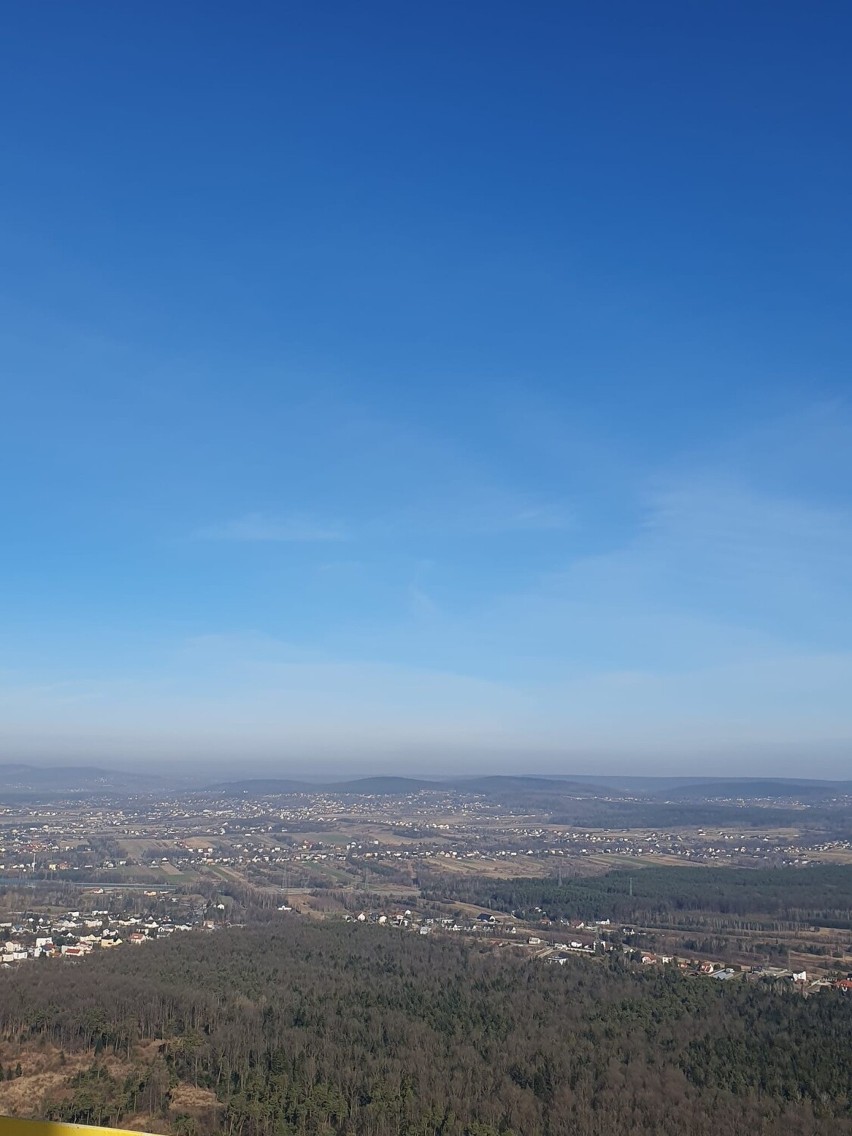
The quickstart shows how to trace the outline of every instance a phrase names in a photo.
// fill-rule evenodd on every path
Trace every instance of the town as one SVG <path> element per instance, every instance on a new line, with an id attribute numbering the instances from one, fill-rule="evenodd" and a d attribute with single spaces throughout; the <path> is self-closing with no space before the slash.
<path id="1" fill-rule="evenodd" d="M 485 783 L 453 787 L 375 778 L 337 788 L 252 783 L 171 793 L 111 791 L 7 794 L 0 810 L 0 966 L 44 958 L 78 959 L 93 950 L 138 945 L 171 935 L 279 918 L 335 919 L 428 934 L 461 936 L 564 965 L 573 955 L 595 957 L 617 952 L 636 965 L 674 965 L 695 976 L 764 978 L 811 991 L 850 981 L 852 938 L 845 908 L 824 919 L 806 909 L 813 873 L 839 873 L 848 893 L 852 873 L 852 842 L 846 821 L 850 799 L 834 790 L 818 798 L 787 785 L 770 798 L 707 788 L 697 802 L 610 789 L 540 789 L 535 779 L 484 779 Z M 700 878 L 724 892 L 728 884 L 759 881 L 772 892 L 768 905 L 760 892 L 731 910 L 728 902 L 681 899 Z M 788 893 L 788 880 L 807 885 L 795 911 L 782 912 L 777 892 Z M 616 902 L 595 890 L 600 879 L 615 894 Z"/>

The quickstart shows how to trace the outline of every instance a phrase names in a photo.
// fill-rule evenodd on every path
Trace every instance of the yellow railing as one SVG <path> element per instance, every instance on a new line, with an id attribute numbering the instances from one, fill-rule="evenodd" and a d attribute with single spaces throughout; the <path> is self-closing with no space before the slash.
<path id="1" fill-rule="evenodd" d="M 100 1133 L 106 1136 L 114 1136 L 124 1134 L 128 1136 L 140 1136 L 139 1131 L 60 1122 L 0 1117 L 0 1136 L 95 1136 Z"/>

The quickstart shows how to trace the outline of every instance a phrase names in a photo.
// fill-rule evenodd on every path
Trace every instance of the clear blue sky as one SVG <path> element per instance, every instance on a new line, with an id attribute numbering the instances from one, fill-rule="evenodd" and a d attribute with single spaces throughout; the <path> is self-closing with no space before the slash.
<path id="1" fill-rule="evenodd" d="M 848 775 L 852 750 L 852 347 L 849 320 L 852 255 L 852 87 L 848 63 L 852 10 L 847 3 L 325 3 L 46 3 L 5 5 L 0 66 L 3 118 L 0 466 L 0 760 L 197 763 L 295 771 L 492 769 Z"/>

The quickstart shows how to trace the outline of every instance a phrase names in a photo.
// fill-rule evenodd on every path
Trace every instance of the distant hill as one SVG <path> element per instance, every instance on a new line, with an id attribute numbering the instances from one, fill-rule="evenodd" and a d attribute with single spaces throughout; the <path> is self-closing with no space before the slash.
<path id="1" fill-rule="evenodd" d="M 218 783 L 204 787 L 203 793 L 213 793 L 255 795 L 266 795 L 300 793 L 316 793 L 321 786 L 291 779 L 261 778 Z"/>
<path id="2" fill-rule="evenodd" d="M 329 792 L 341 794 L 402 795 L 425 789 L 441 789 L 445 787 L 442 783 L 411 778 L 391 776 L 377 776 L 345 781 L 326 783 L 311 783 L 289 779 L 261 778 L 221 783 L 209 786 L 203 791 L 255 795 L 266 795 L 300 793 L 315 793 Z"/>
<path id="3" fill-rule="evenodd" d="M 343 794 L 384 795 L 404 795 L 421 791 L 458 791 L 500 796 L 516 796 L 520 794 L 552 794 L 557 793 L 590 796 L 601 791 L 599 787 L 554 778 L 499 775 L 467 778 L 427 779 L 388 775 L 317 784 L 287 779 L 248 779 L 211 785 L 203 791 L 256 795 L 325 792 Z"/>
<path id="4" fill-rule="evenodd" d="M 492 775 L 460 779 L 449 783 L 454 787 L 471 792 L 501 796 L 525 794 L 563 794 L 589 796 L 604 791 L 601 786 L 579 783 L 569 779 L 529 776 Z"/>
<path id="5" fill-rule="evenodd" d="M 0 764 L 0 793 L 7 795 L 26 794 L 45 794 L 99 792 L 154 792 L 173 787 L 174 782 L 157 775 L 138 774 L 89 766 L 34 766 L 17 763 Z"/>
<path id="6" fill-rule="evenodd" d="M 598 789 L 617 790 L 656 798 L 665 797 L 671 799 L 689 798 L 704 799 L 721 795 L 736 796 L 754 796 L 779 794 L 788 796 L 794 791 L 805 790 L 809 787 L 830 793 L 852 791 L 852 782 L 844 781 L 798 778 L 770 777 L 676 776 L 607 776 L 575 775 L 571 780 L 582 785 L 590 785 Z"/>
<path id="7" fill-rule="evenodd" d="M 739 799 L 753 800 L 764 799 L 818 801 L 852 793 L 852 782 L 786 778 L 643 777 L 495 775 L 431 778 L 382 775 L 320 783 L 293 778 L 246 778 L 193 787 L 205 794 L 256 796 L 302 793 L 333 793 L 343 795 L 405 795 L 423 791 L 476 793 L 502 800 L 541 806 L 541 798 L 591 798 L 627 794 L 652 802 L 694 802 Z M 92 793 L 154 793 L 193 788 L 192 779 L 106 769 L 94 766 L 38 766 L 21 763 L 0 763 L 0 797 L 49 796 Z"/>
<path id="8" fill-rule="evenodd" d="M 693 784 L 682 785 L 657 791 L 656 796 L 672 800 L 761 799 L 776 799 L 821 800 L 852 793 L 852 781 L 823 781 L 792 779 L 745 779 L 735 778 L 715 781 L 704 781 Z"/>
<path id="9" fill-rule="evenodd" d="M 397 776 L 376 776 L 334 783 L 326 786 L 318 787 L 341 793 L 388 795 L 408 794 L 422 790 L 441 790 L 446 788 L 446 783 L 442 782 Z"/>

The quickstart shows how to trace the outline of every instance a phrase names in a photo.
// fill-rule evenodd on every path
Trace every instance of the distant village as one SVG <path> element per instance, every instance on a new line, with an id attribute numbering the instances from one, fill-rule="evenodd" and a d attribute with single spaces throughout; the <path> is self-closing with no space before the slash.
<path id="1" fill-rule="evenodd" d="M 408 908 L 396 912 L 364 911 L 344 918 L 355 925 L 367 924 L 425 935 L 441 934 L 468 936 L 481 939 L 487 935 L 495 946 L 519 947 L 535 960 L 561 966 L 580 956 L 593 957 L 620 951 L 629 962 L 645 966 L 675 966 L 689 975 L 723 981 L 736 979 L 790 984 L 804 994 L 832 988 L 852 994 L 852 978 L 830 979 L 818 978 L 809 982 L 807 972 L 769 966 L 741 967 L 644 951 L 614 941 L 615 934 L 629 937 L 633 930 L 628 927 L 613 928 L 610 920 L 559 920 L 562 927 L 570 933 L 561 938 L 530 933 L 530 929 L 510 917 L 483 912 L 471 919 L 423 917 Z M 38 959 L 80 960 L 94 951 L 142 945 L 183 932 L 211 932 L 229 924 L 224 919 L 224 904 L 214 907 L 219 919 L 206 917 L 203 907 L 195 911 L 190 922 L 171 920 L 155 913 L 127 914 L 106 909 L 70 910 L 59 915 L 30 914 L 13 921 L 0 921 L 0 940 L 5 935 L 0 956 L 0 967 L 9 969 L 15 964 Z M 294 914 L 292 905 L 284 903 L 277 909 L 283 914 Z"/>
<path id="2" fill-rule="evenodd" d="M 852 862 L 852 842 L 841 833 L 764 825 L 759 806 L 742 811 L 742 824 L 718 827 L 687 825 L 674 829 L 600 829 L 547 821 L 505 801 L 461 791 L 331 793 L 321 790 L 264 795 L 218 794 L 77 796 L 43 802 L 5 801 L 0 810 L 0 967 L 34 959 L 78 960 L 93 951 L 143 945 L 181 932 L 210 930 L 239 921 L 250 907 L 320 918 L 339 918 L 422 934 L 460 935 L 523 951 L 532 957 L 563 966 L 572 958 L 619 953 L 638 966 L 676 966 L 691 975 L 725 981 L 742 978 L 788 983 L 808 993 L 832 985 L 847 989 L 842 952 L 796 958 L 796 947 L 739 953 L 707 935 L 667 937 L 659 929 L 616 927 L 605 917 L 589 922 L 550 921 L 530 911 L 527 919 L 455 903 L 453 884 L 470 876 L 498 879 L 599 875 L 612 869 L 696 865 L 774 868 Z"/>
<path id="3" fill-rule="evenodd" d="M 9 968 L 13 964 L 34 959 L 79 959 L 98 949 L 112 949 L 126 945 L 137 946 L 181 932 L 204 930 L 210 931 L 223 924 L 203 916 L 201 908 L 191 922 L 172 920 L 151 912 L 140 914 L 129 914 L 105 909 L 70 910 L 58 915 L 29 913 L 20 915 L 15 919 L 0 920 L 0 941 L 2 945 L 0 967 Z"/>
<path id="4" fill-rule="evenodd" d="M 578 956 L 600 956 L 619 950 L 627 961 L 645 966 L 674 966 L 688 975 L 726 981 L 738 978 L 751 981 L 762 980 L 777 983 L 788 983 L 803 993 L 833 988 L 852 993 L 852 978 L 834 979 L 817 978 L 809 982 L 807 971 L 768 966 L 733 966 L 717 961 L 705 961 L 639 950 L 628 945 L 619 944 L 606 935 L 630 936 L 634 933 L 631 927 L 613 928 L 611 919 L 583 920 L 560 920 L 560 925 L 582 937 L 576 938 L 565 936 L 565 941 L 534 934 L 509 917 L 483 913 L 470 920 L 447 918 L 427 918 L 420 921 L 410 909 L 392 915 L 376 912 L 364 912 L 347 918 L 352 921 L 414 930 L 421 935 L 440 933 L 481 936 L 485 932 L 496 933 L 505 945 L 521 945 L 532 949 L 531 956 L 540 961 L 557 965 L 565 965 Z M 506 942 L 503 936 L 514 937 L 514 942 Z"/>
<path id="5" fill-rule="evenodd" d="M 852 856 L 852 840 L 815 833 L 805 839 L 792 833 L 745 826 L 714 830 L 696 827 L 673 830 L 607 831 L 564 825 L 532 823 L 522 812 L 476 794 L 436 793 L 333 795 L 319 791 L 262 798 L 201 799 L 190 795 L 163 800 L 150 797 L 58 801 L 48 806 L 22 804 L 0 807 L 0 879 L 39 879 L 98 880 L 108 873 L 112 882 L 127 880 L 168 883 L 209 870 L 237 871 L 255 883 L 269 882 L 275 873 L 301 873 L 305 884 L 334 883 L 342 872 L 360 871 L 366 864 L 410 876 L 419 863 L 502 868 L 512 874 L 529 871 L 521 865 L 540 862 L 543 875 L 562 861 L 597 866 L 627 862 L 760 866 L 794 866 Z"/>

